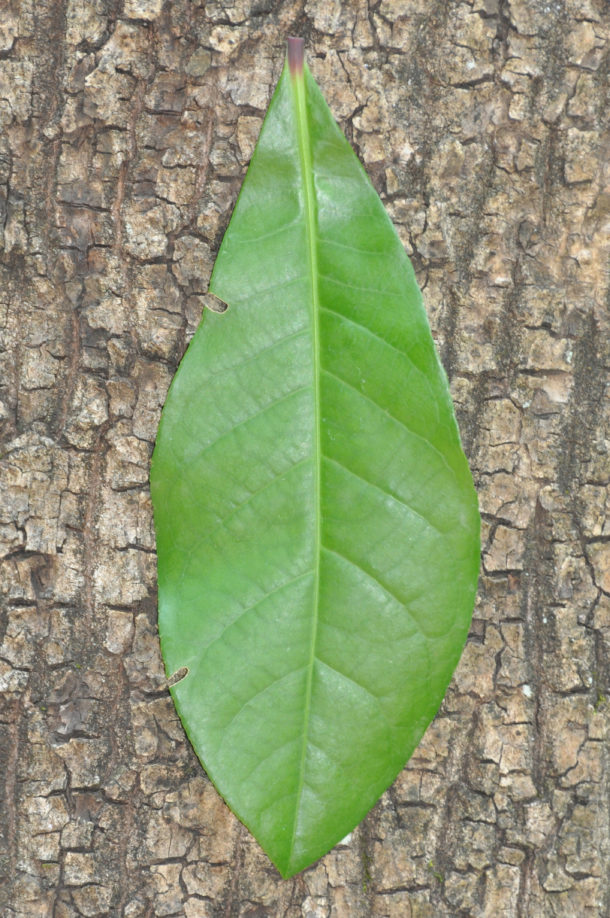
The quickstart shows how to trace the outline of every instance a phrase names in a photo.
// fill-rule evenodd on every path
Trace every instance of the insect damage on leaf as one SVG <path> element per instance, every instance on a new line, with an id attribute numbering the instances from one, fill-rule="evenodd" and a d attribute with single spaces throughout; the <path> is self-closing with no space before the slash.
<path id="1" fill-rule="evenodd" d="M 209 291 L 204 298 L 204 302 L 205 308 L 215 313 L 220 314 L 226 312 L 228 308 L 228 304 L 224 302 Z"/>
<path id="2" fill-rule="evenodd" d="M 167 682 L 168 688 L 171 688 L 186 677 L 189 673 L 188 667 L 182 667 L 170 676 L 168 678 Z"/>
<path id="3" fill-rule="evenodd" d="M 331 114 L 303 58 L 303 41 L 290 39 L 286 66 L 273 96 L 241 192 L 214 267 L 209 291 L 231 306 L 225 316 L 207 312 L 174 378 L 163 413 L 151 470 L 159 569 L 159 631 L 167 673 L 187 667 L 189 676 L 170 687 L 176 707 L 197 754 L 216 787 L 286 878 L 310 865 L 354 828 L 405 764 L 438 709 L 466 639 L 475 596 L 479 559 L 479 517 L 475 492 L 460 441 L 446 379 L 437 356 L 411 265 L 377 194 Z"/>

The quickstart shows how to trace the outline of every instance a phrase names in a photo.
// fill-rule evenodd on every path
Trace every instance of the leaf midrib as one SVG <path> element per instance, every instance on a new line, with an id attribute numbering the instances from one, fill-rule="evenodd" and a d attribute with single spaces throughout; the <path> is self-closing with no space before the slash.
<path id="1" fill-rule="evenodd" d="M 310 648 L 305 693 L 301 755 L 294 813 L 293 829 L 286 867 L 290 864 L 293 858 L 304 783 L 305 766 L 308 744 L 313 675 L 316 653 L 319 607 L 320 562 L 321 552 L 321 456 L 320 391 L 319 299 L 315 199 L 313 180 L 313 166 L 306 105 L 305 74 L 304 67 L 302 72 L 290 77 L 295 105 L 302 189 L 305 206 L 305 219 L 311 292 L 312 324 L 312 363 L 314 394 L 315 427 L 313 456 L 314 470 L 314 496 L 316 520 L 315 529 L 315 574 L 313 596 L 313 616 L 311 629 Z"/>

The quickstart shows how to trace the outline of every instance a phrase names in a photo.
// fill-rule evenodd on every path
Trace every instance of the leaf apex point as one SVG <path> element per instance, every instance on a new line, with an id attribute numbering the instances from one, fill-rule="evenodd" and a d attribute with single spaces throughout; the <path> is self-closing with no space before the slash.
<path id="1" fill-rule="evenodd" d="M 303 72 L 304 58 L 304 38 L 296 37 L 291 36 L 287 40 L 287 55 L 290 72 L 292 77 L 302 76 Z"/>

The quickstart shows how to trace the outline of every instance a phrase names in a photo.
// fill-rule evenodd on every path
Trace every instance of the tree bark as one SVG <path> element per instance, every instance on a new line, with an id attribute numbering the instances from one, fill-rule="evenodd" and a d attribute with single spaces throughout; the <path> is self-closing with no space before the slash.
<path id="1" fill-rule="evenodd" d="M 0 321 L 2 326 L 0 580 L 3 614 L 0 630 L 0 761 L 4 798 L 0 819 L 0 906 L 6 916 L 112 916 L 408 918 L 604 916 L 610 914 L 610 751 L 608 746 L 610 607 L 607 368 L 609 364 L 607 120 L 609 10 L 603 0 L 382 0 L 373 5 L 361 0 L 122 0 L 8 0 L 0 20 Z M 149 462 L 166 390 L 205 306 L 209 274 L 281 67 L 287 34 L 305 36 L 311 69 L 376 186 L 412 258 L 451 385 L 465 445 L 480 496 L 485 532 L 480 590 L 468 644 L 441 710 L 398 780 L 346 842 L 295 879 L 284 882 L 212 788 L 189 745 L 167 692 L 157 638 L 155 545 L 148 485 Z"/>

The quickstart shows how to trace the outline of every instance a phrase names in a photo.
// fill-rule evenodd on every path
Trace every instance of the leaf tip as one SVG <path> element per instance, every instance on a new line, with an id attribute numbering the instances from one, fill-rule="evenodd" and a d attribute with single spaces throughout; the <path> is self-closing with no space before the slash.
<path id="1" fill-rule="evenodd" d="M 287 55 L 290 72 L 292 77 L 302 76 L 303 72 L 304 58 L 304 39 L 297 37 L 289 37 L 287 40 Z"/>

